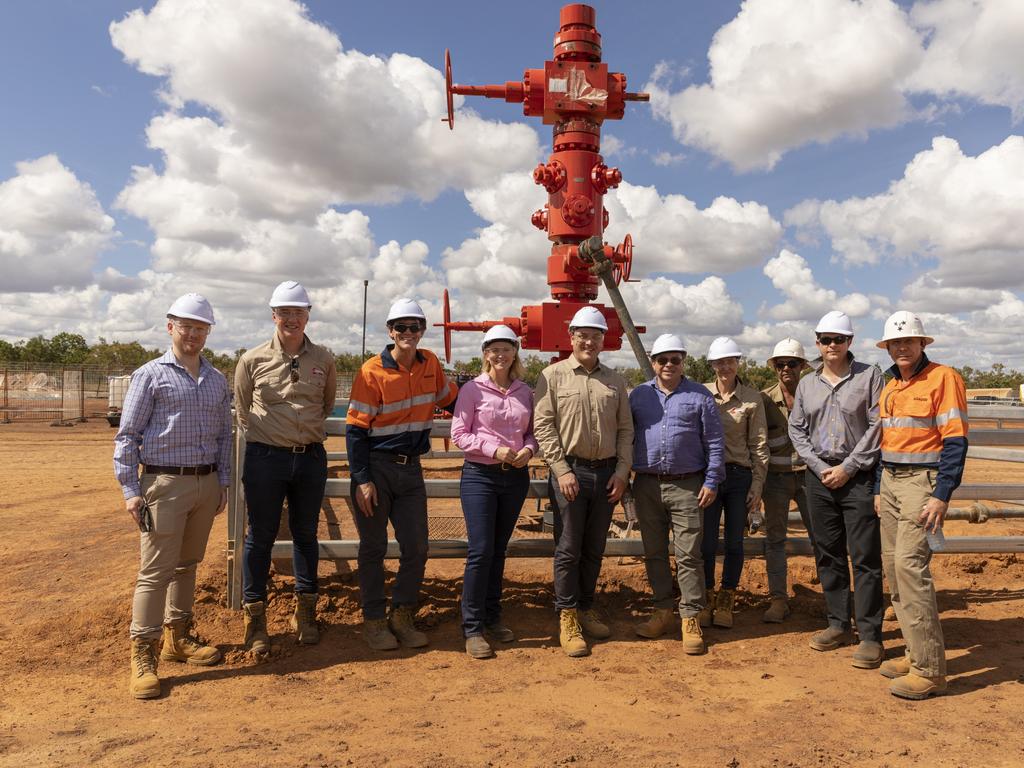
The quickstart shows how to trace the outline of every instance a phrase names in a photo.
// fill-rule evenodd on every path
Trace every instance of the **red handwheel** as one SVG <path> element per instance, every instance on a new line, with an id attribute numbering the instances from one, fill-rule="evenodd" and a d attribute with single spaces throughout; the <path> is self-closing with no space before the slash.
<path id="1" fill-rule="evenodd" d="M 450 325 L 451 321 L 450 304 L 448 289 L 445 289 L 443 295 L 443 325 L 444 329 L 443 333 L 446 362 L 451 364 L 451 329 Z"/>
<path id="2" fill-rule="evenodd" d="M 450 50 L 446 48 L 445 55 L 445 76 L 446 90 L 447 112 L 447 118 L 442 118 L 442 122 L 447 122 L 451 131 L 454 129 L 454 111 L 452 86 L 453 86 Z"/>

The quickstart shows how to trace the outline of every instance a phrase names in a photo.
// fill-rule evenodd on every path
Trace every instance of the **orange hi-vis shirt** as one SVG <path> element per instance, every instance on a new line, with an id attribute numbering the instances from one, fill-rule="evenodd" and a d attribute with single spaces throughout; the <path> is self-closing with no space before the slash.
<path id="1" fill-rule="evenodd" d="M 894 377 L 884 386 L 879 403 L 881 430 L 881 461 L 884 466 L 930 466 L 939 469 L 934 496 L 946 502 L 960 482 L 966 458 L 968 427 L 967 405 L 965 385 L 959 374 L 951 368 L 930 361 L 924 356 L 918 369 L 907 382 L 902 379 L 895 365 L 890 370 Z"/>
<path id="2" fill-rule="evenodd" d="M 411 369 L 401 368 L 392 355 L 392 344 L 381 353 L 366 361 L 353 381 L 347 414 L 346 442 L 351 475 L 354 481 L 361 484 L 371 481 L 369 469 L 370 451 L 384 451 L 416 457 L 430 450 L 430 436 L 435 406 L 447 406 L 457 398 L 458 386 L 447 379 L 437 356 L 427 350 L 418 350 Z"/>

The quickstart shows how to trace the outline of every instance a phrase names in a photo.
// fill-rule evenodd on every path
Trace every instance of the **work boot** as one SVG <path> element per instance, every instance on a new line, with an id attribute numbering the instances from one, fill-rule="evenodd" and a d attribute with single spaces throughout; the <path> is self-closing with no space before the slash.
<path id="1" fill-rule="evenodd" d="M 717 593 L 715 606 L 712 620 L 713 626 L 724 628 L 731 628 L 733 625 L 733 612 L 735 601 L 735 589 L 722 589 Z"/>
<path id="2" fill-rule="evenodd" d="M 913 700 L 922 700 L 930 696 L 945 693 L 947 686 L 945 677 L 928 678 L 920 676 L 913 672 L 909 672 L 905 675 L 894 679 L 890 685 L 890 693 L 901 698 Z"/>
<path id="3" fill-rule="evenodd" d="M 398 641 L 389 629 L 387 620 L 382 618 L 380 619 L 366 619 L 363 623 L 363 636 L 370 649 L 377 651 L 396 650 L 399 646 Z"/>
<path id="4" fill-rule="evenodd" d="M 485 659 L 493 657 L 494 653 L 492 648 L 483 636 L 475 635 L 466 638 L 465 643 L 466 653 L 471 657 L 475 659 Z"/>
<path id="5" fill-rule="evenodd" d="M 131 650 L 130 663 L 131 667 L 130 680 L 130 694 L 137 699 L 147 699 L 159 697 L 161 693 L 160 681 L 157 675 L 156 639 L 148 640 L 134 637 L 131 642 Z"/>
<path id="6" fill-rule="evenodd" d="M 712 588 L 708 588 L 706 592 L 706 602 L 705 606 L 698 615 L 699 625 L 703 628 L 708 628 L 712 626 L 714 608 L 716 597 L 716 591 Z"/>
<path id="7" fill-rule="evenodd" d="M 515 639 L 515 633 L 509 628 L 499 621 L 492 624 L 485 625 L 485 634 L 490 636 L 494 640 L 504 643 L 512 643 Z"/>
<path id="8" fill-rule="evenodd" d="M 584 633 L 591 638 L 599 640 L 608 639 L 611 635 L 611 631 L 608 625 L 603 622 L 595 609 L 591 608 L 577 612 L 578 621 Z"/>
<path id="9" fill-rule="evenodd" d="M 895 609 L 893 605 L 889 604 L 885 609 L 883 617 L 883 621 L 896 621 L 897 617 Z"/>
<path id="10" fill-rule="evenodd" d="M 560 612 L 560 644 L 565 653 L 571 657 L 580 657 L 590 655 L 590 650 L 583 636 L 576 609 L 565 609 Z"/>
<path id="11" fill-rule="evenodd" d="M 681 629 L 684 653 L 691 655 L 699 655 L 705 653 L 706 647 L 701 628 L 697 617 L 684 617 L 681 621 Z"/>
<path id="12" fill-rule="evenodd" d="M 397 638 L 401 645 L 407 648 L 418 648 L 426 646 L 429 642 L 426 634 L 416 629 L 414 622 L 414 608 L 409 605 L 393 606 L 388 622 L 391 630 Z"/>
<path id="13" fill-rule="evenodd" d="M 656 609 L 647 620 L 635 626 L 635 634 L 643 638 L 654 639 L 659 637 L 669 630 L 674 626 L 674 620 L 673 611 L 670 607 L 665 609 Z"/>
<path id="14" fill-rule="evenodd" d="M 180 662 L 201 666 L 211 666 L 216 664 L 221 660 L 222 655 L 219 649 L 204 644 L 192 631 L 192 623 L 190 617 L 165 624 L 163 628 L 163 644 L 160 656 L 161 660 Z"/>
<path id="15" fill-rule="evenodd" d="M 887 660 L 882 663 L 879 668 L 879 673 L 885 677 L 891 679 L 895 679 L 906 675 L 910 673 L 910 663 L 909 658 L 905 655 L 898 658 Z"/>
<path id="16" fill-rule="evenodd" d="M 294 612 L 290 620 L 291 628 L 297 632 L 297 642 L 303 644 L 317 644 L 319 640 L 319 632 L 316 617 L 316 606 L 318 597 L 316 593 L 296 593 L 296 599 Z"/>
<path id="17" fill-rule="evenodd" d="M 257 654 L 267 654 L 270 650 L 270 640 L 267 632 L 266 613 L 266 604 L 263 600 L 255 602 L 243 604 L 244 622 L 244 635 L 243 644 L 245 648 Z"/>
<path id="18" fill-rule="evenodd" d="M 812 649 L 819 651 L 829 651 L 834 650 L 844 645 L 850 645 L 853 641 L 853 637 L 852 632 L 848 629 L 841 629 L 830 626 L 816 633 L 811 638 L 809 644 Z"/>
<path id="19" fill-rule="evenodd" d="M 874 669 L 880 666 L 884 657 L 883 647 L 880 642 L 862 640 L 858 645 L 853 655 L 852 661 L 852 665 L 857 668 L 864 669 Z"/>
<path id="20" fill-rule="evenodd" d="M 764 623 L 782 623 L 790 614 L 790 610 L 787 598 L 772 598 L 770 605 L 763 615 L 762 619 Z"/>

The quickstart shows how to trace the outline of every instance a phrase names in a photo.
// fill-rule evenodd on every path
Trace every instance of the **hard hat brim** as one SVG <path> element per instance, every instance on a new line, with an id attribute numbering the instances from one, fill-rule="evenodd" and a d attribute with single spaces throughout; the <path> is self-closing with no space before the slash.
<path id="1" fill-rule="evenodd" d="M 269 303 L 270 308 L 291 307 L 296 307 L 308 309 L 312 309 L 312 305 L 301 301 L 283 301 L 275 303 Z"/>
<path id="2" fill-rule="evenodd" d="M 888 343 L 897 339 L 904 338 L 921 338 L 924 342 L 924 347 L 934 343 L 934 338 L 923 335 L 913 335 L 915 334 L 908 335 L 900 334 L 902 335 L 883 339 L 876 343 L 876 347 L 887 350 Z"/>
<path id="3" fill-rule="evenodd" d="M 215 320 L 190 313 L 182 312 L 177 313 L 168 313 L 168 319 L 174 318 L 183 319 L 189 319 L 204 323 L 212 327 L 216 324 Z"/>

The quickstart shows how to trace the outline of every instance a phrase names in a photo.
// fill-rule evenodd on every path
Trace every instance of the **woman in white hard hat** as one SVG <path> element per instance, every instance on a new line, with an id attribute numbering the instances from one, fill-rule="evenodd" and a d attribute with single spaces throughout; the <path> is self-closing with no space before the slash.
<path id="1" fill-rule="evenodd" d="M 483 373 L 460 388 L 451 427 L 452 439 L 465 453 L 460 486 L 460 495 L 467 528 L 468 545 L 461 605 L 466 653 L 477 659 L 492 657 L 494 651 L 483 635 L 502 642 L 513 642 L 515 633 L 501 622 L 501 597 L 505 552 L 529 489 L 530 478 L 527 464 L 538 448 L 532 432 L 533 410 L 533 393 L 522 379 L 525 371 L 518 354 L 519 340 L 513 330 L 502 324 L 488 330 L 482 343 Z"/>
<path id="2" fill-rule="evenodd" d="M 735 595 L 744 562 L 743 535 L 748 513 L 759 508 L 769 457 L 767 444 L 765 408 L 759 392 L 743 383 L 737 376 L 742 353 L 734 340 L 720 336 L 711 343 L 707 357 L 716 375 L 715 380 L 706 384 L 716 403 L 721 419 L 725 441 L 725 478 L 713 503 L 705 510 L 702 545 L 707 603 L 699 618 L 702 627 L 715 626 L 726 628 L 732 627 Z M 720 590 L 714 593 L 718 533 L 724 511 L 724 527 L 725 553 Z"/>

